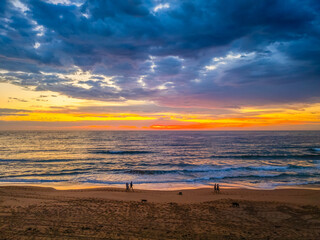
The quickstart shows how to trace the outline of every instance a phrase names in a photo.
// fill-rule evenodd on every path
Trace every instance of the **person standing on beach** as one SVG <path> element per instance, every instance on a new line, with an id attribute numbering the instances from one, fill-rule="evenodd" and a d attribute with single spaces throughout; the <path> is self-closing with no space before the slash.
<path id="1" fill-rule="evenodd" d="M 133 192 L 134 191 L 133 188 L 133 182 L 131 180 L 130 184 L 130 188 Z"/>
<path id="2" fill-rule="evenodd" d="M 217 190 L 217 184 L 214 184 L 214 194 Z"/>
<path id="3" fill-rule="evenodd" d="M 219 194 L 220 192 L 220 188 L 219 184 L 217 184 L 216 189 Z"/>
<path id="4" fill-rule="evenodd" d="M 126 191 L 129 191 L 129 183 L 126 183 Z"/>

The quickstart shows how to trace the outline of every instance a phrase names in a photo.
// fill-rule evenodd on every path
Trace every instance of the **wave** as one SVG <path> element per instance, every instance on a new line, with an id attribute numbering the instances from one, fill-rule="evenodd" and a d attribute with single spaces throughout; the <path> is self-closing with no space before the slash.
<path id="1" fill-rule="evenodd" d="M 196 165 L 198 166 L 191 169 L 187 169 L 183 171 L 198 172 L 202 172 L 221 171 L 239 171 L 243 170 L 252 171 L 252 170 L 259 171 L 283 171 L 292 168 L 292 166 L 291 165 L 283 166 L 274 166 L 270 165 L 264 166 L 240 166 L 220 167 L 217 168 L 216 166 L 212 165 Z M 307 168 L 305 167 L 298 167 L 301 168 Z M 296 167 L 297 166 L 293 167 L 296 168 Z"/>
<path id="2" fill-rule="evenodd" d="M 178 173 L 181 171 L 179 170 L 125 170 L 124 173 L 132 174 L 145 175 L 156 175 L 165 174 L 174 173 Z"/>
<path id="3" fill-rule="evenodd" d="M 301 169 L 314 169 L 313 167 L 301 166 L 292 165 L 282 166 L 245 166 L 227 167 L 219 168 L 209 165 L 197 165 L 196 167 L 189 169 L 173 169 L 169 170 L 157 169 L 115 169 L 109 170 L 115 172 L 122 173 L 138 175 L 151 175 L 174 174 L 181 174 L 204 173 L 209 173 L 234 172 L 246 172 L 244 171 L 250 172 L 254 171 L 261 172 L 270 172 L 268 171 L 277 172 L 284 172 L 288 170 Z"/>
<path id="4" fill-rule="evenodd" d="M 203 147 L 203 144 L 199 143 L 195 144 L 197 143 L 167 143 L 169 144 L 164 144 L 164 146 L 175 147 L 183 147 L 194 148 Z"/>
<path id="5" fill-rule="evenodd" d="M 27 162 L 40 163 L 44 163 L 51 162 L 49 163 L 60 162 L 70 162 L 87 161 L 97 161 L 104 160 L 104 158 L 85 158 L 81 159 L 0 159 L 0 162 Z"/>
<path id="6" fill-rule="evenodd" d="M 0 162 L 24 162 L 31 161 L 29 159 L 0 159 Z"/>
<path id="7" fill-rule="evenodd" d="M 179 170 L 173 169 L 174 170 L 151 169 L 150 170 L 146 169 L 102 169 L 93 167 L 87 168 L 81 168 L 69 170 L 64 170 L 52 172 L 35 173 L 6 175 L 0 176 L 0 179 L 21 178 L 28 177 L 52 177 L 67 176 L 89 174 L 93 176 L 92 174 L 99 173 L 118 174 L 141 175 L 165 175 L 169 174 L 173 176 L 178 176 L 178 175 L 191 177 L 189 181 L 207 181 L 221 179 L 227 180 L 228 179 L 235 179 L 239 180 L 243 179 L 272 178 L 284 178 L 293 177 L 297 178 L 306 177 L 319 177 L 318 172 L 314 173 L 314 172 L 309 173 L 304 171 L 303 172 L 287 171 L 292 167 L 288 166 L 277 167 L 273 166 L 264 166 L 260 167 L 238 167 L 201 169 L 183 169 Z M 193 175 L 195 173 L 203 173 L 208 176 L 196 180 Z"/>
<path id="8" fill-rule="evenodd" d="M 25 150 L 19 150 L 15 152 L 20 153 L 28 153 L 32 152 L 30 153 L 43 152 L 66 152 L 69 150 L 67 149 L 27 149 Z"/>
<path id="9" fill-rule="evenodd" d="M 320 152 L 320 148 L 312 148 L 309 150 L 316 152 Z"/>
<path id="10" fill-rule="evenodd" d="M 299 178 L 303 178 L 318 177 L 318 174 L 297 173 L 296 173 L 281 173 L 277 174 L 250 174 L 246 175 L 230 176 L 214 177 L 210 177 L 209 180 L 220 179 L 225 179 L 223 180 L 232 179 L 236 179 L 241 180 L 241 179 L 245 180 L 250 179 L 268 179 L 266 178 L 274 179 L 285 178 L 289 181 L 288 177 L 289 178 L 295 178 L 295 179 Z"/>
<path id="11" fill-rule="evenodd" d="M 0 182 L 17 183 L 55 183 L 64 182 L 68 182 L 68 180 L 64 180 L 58 179 L 60 180 L 48 179 L 18 179 L 14 178 L 16 179 L 0 179 Z"/>
<path id="12" fill-rule="evenodd" d="M 320 160 L 320 156 L 317 154 L 307 154 L 303 155 L 214 155 L 210 156 L 210 158 L 219 159 L 244 159 L 252 160 L 250 159 L 257 160 L 261 159 L 266 160 L 284 159 L 288 159 L 313 160 Z"/>
<path id="13" fill-rule="evenodd" d="M 68 170 L 64 170 L 53 172 L 47 173 L 49 172 L 41 173 L 23 174 L 10 175 L 4 176 L 0 176 L 0 179 L 7 178 L 27 177 L 46 177 L 57 176 L 72 175 L 76 175 L 90 173 L 90 170 L 93 170 L 93 168 L 87 168 L 85 169 L 78 169 Z"/>
<path id="14" fill-rule="evenodd" d="M 147 154 L 154 153 L 149 151 L 133 150 L 122 150 L 124 151 L 120 150 L 89 150 L 89 153 L 100 154 L 117 154 L 121 155 L 121 154 L 125 155 L 136 154 Z"/>
<path id="15" fill-rule="evenodd" d="M 264 182 L 275 181 L 273 180 L 280 181 L 290 183 L 295 183 L 298 181 L 310 179 L 311 180 L 316 178 L 318 182 L 318 174 L 305 174 L 282 173 L 278 174 L 249 174 L 245 175 L 229 176 L 219 176 L 203 177 L 184 180 L 187 182 L 227 182 L 242 181 L 250 183 L 256 183 L 261 181 Z"/>
<path id="16" fill-rule="evenodd" d="M 131 167 L 141 167 L 139 166 L 146 167 L 187 167 L 200 166 L 202 165 L 198 165 L 189 163 L 157 163 L 149 162 L 139 161 L 141 162 L 128 163 L 124 163 L 124 166 Z"/>

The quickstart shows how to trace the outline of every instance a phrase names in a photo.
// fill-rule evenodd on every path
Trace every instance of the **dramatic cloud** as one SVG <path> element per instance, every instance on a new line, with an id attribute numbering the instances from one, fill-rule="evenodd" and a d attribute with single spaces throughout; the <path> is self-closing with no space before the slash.
<path id="1" fill-rule="evenodd" d="M 142 100 L 154 102 L 159 105 L 171 107 L 248 106 L 279 103 L 310 102 L 319 102 L 320 90 L 320 2 L 316 0 L 239 0 L 209 1 L 205 0 L 189 1 L 132 0 L 128 1 L 108 0 L 84 0 L 80 1 L 56 0 L 1 0 L 0 8 L 0 81 L 22 86 L 32 87 L 36 91 L 48 90 L 76 98 L 110 101 Z"/>

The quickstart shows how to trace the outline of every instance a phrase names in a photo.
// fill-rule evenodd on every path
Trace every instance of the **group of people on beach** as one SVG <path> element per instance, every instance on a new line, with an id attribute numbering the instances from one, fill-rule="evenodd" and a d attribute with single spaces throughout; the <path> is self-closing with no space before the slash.
<path id="1" fill-rule="evenodd" d="M 220 188 L 219 184 L 214 184 L 214 192 L 216 193 L 220 193 Z"/>
<path id="2" fill-rule="evenodd" d="M 133 192 L 134 191 L 133 188 L 133 183 L 131 180 L 130 184 L 128 183 L 126 183 L 126 191 L 130 191 L 130 188 Z"/>

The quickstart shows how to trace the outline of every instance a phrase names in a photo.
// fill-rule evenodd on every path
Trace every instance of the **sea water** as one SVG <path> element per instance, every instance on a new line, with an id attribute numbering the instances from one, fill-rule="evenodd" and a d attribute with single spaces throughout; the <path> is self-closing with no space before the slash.
<path id="1" fill-rule="evenodd" d="M 161 189 L 189 188 L 210 186 L 219 182 L 221 186 L 255 188 L 265 189 L 298 185 L 309 186 L 320 183 L 320 131 L 263 131 L 259 132 L 253 131 L 198 131 L 52 131 L 1 131 L 0 136 L 0 185 L 22 184 L 61 187 L 118 186 L 124 187 L 126 182 L 133 182 L 136 188 Z"/>

